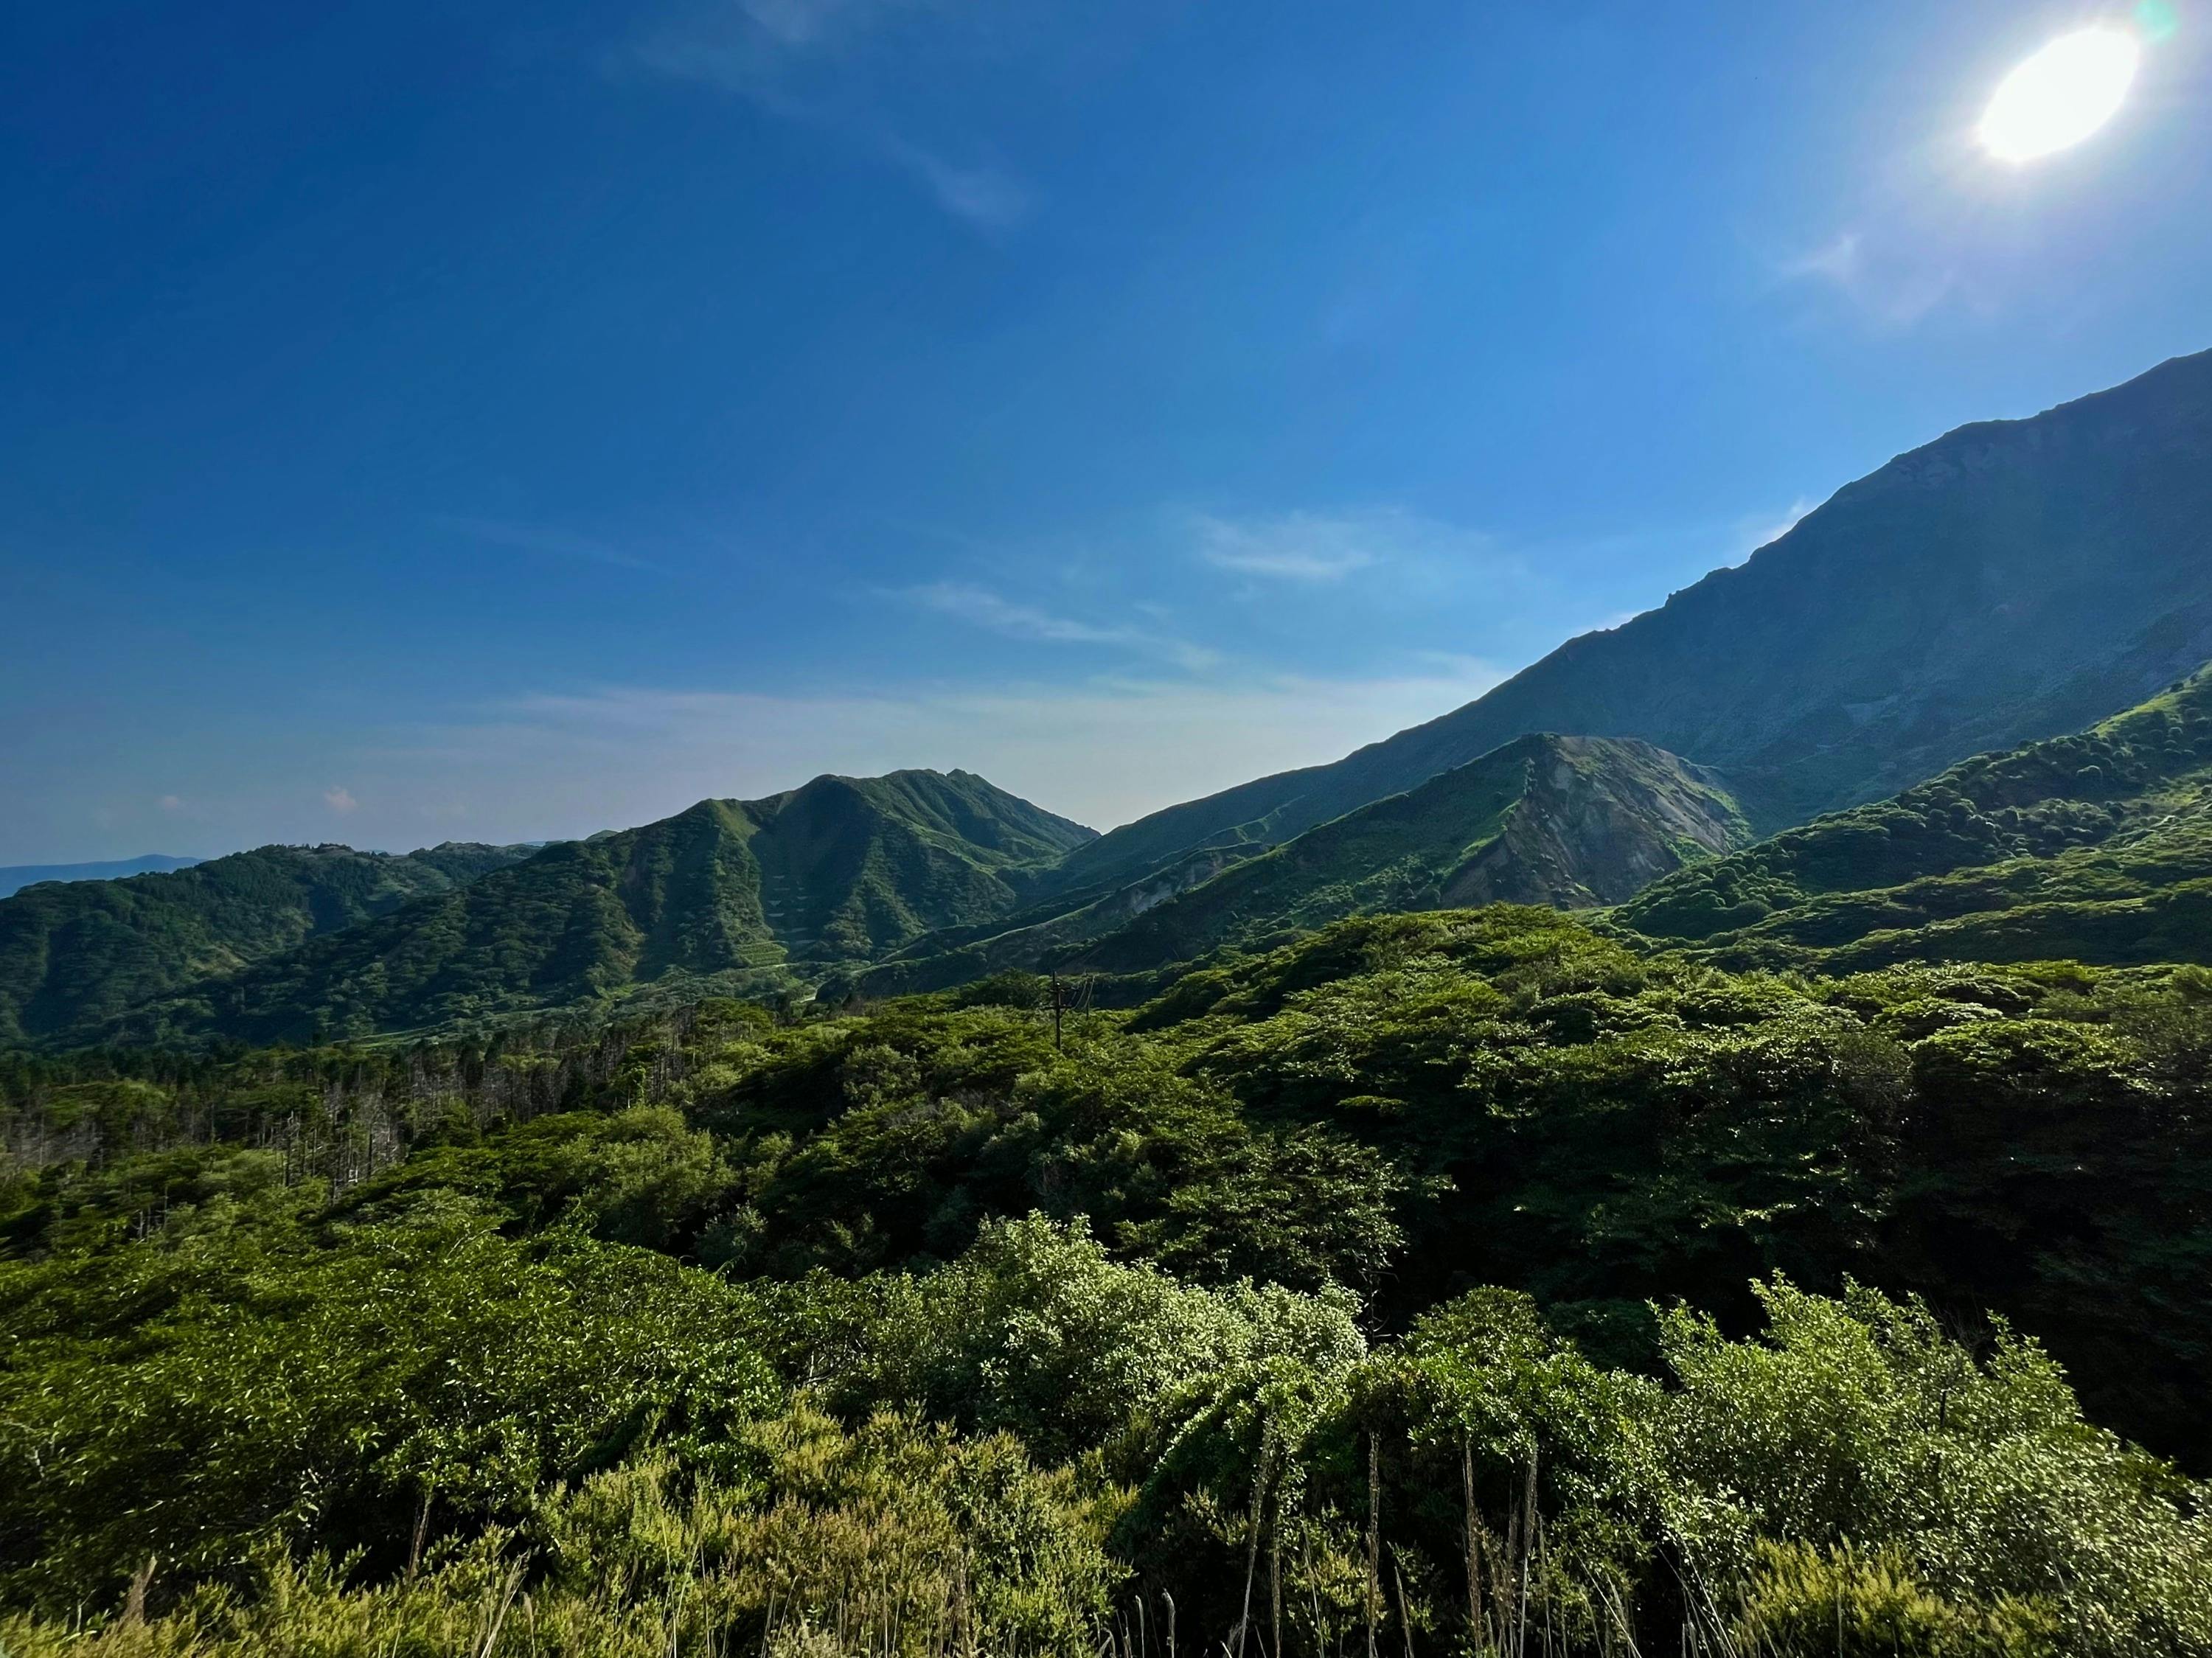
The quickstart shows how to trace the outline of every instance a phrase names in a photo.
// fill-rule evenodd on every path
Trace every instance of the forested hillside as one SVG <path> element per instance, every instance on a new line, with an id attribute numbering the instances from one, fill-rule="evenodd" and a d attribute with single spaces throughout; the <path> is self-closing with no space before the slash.
<path id="1" fill-rule="evenodd" d="M 2212 1240 L 2212 985 L 2198 969 L 1917 968 L 1792 982 L 1638 955 L 1549 911 L 1504 908 L 1346 921 L 1297 946 L 1188 979 L 1150 1007 L 1052 1026 L 1024 979 L 848 1016 L 783 1019 L 728 1001 L 630 1025 L 464 1048 L 7 1060 L 0 1260 L 0 1632 L 11 1651 L 899 1654 L 1354 1650 L 1629 1652 L 1875 1653 L 2212 1653 L 2201 1362 L 2212 1333 L 2199 1287 Z"/>
<path id="2" fill-rule="evenodd" d="M 1576 638 L 1473 703 L 1324 766 L 1258 780 L 1118 828 L 1066 861 L 1061 878 L 1072 893 L 1125 884 L 1199 847 L 1280 841 L 1537 731 L 1637 738 L 1726 774 L 1761 833 L 1897 792 L 1968 756 L 2075 729 L 2118 712 L 2212 657 L 2212 573 L 2205 529 L 2212 521 L 2212 352 L 2174 359 L 2129 382 L 2031 418 L 1965 426 L 1850 484 L 1741 567 L 1721 569 L 1620 627 Z"/>
<path id="3" fill-rule="evenodd" d="M 1537 734 L 1249 859 L 1200 857 L 1066 914 L 995 932 L 927 936 L 858 981 L 867 994 L 939 988 L 997 970 L 1045 965 L 1116 973 L 1146 972 L 1195 960 L 1221 948 L 1263 949 L 1351 914 L 1509 902 L 1577 908 L 1621 902 L 1683 864 L 1741 846 L 1750 834 L 1720 777 L 1644 744 Z"/>
<path id="4" fill-rule="evenodd" d="M 191 867 L 204 859 L 149 853 L 143 857 L 117 861 L 62 865 L 0 866 L 0 899 L 9 896 L 27 886 L 44 882 L 118 879 L 144 873 L 167 872 Z"/>
<path id="5" fill-rule="evenodd" d="M 452 843 L 404 855 L 357 852 L 342 846 L 269 847 L 206 862 L 181 872 L 33 887 L 0 901 L 0 1042 L 52 1039 L 89 1031 L 141 1001 L 195 981 L 227 975 L 307 940 L 388 913 L 412 898 L 453 890 L 532 853 L 536 848 Z"/>
<path id="6" fill-rule="evenodd" d="M 1850 970 L 1899 961 L 2079 959 L 2107 963 L 2212 961 L 2212 670 L 2203 670 L 2144 704 L 2085 732 L 1968 761 L 1892 800 L 1836 815 L 1658 883 L 1620 912 L 1622 925 L 1667 944 L 1690 944 L 1724 963 Z"/>
<path id="7" fill-rule="evenodd" d="M 92 1034 L 136 1041 L 233 1039 L 301 1042 L 450 1026 L 565 1007 L 586 1016 L 639 995 L 772 994 L 802 982 L 791 966 L 870 959 L 933 928 L 1012 911 L 1025 874 L 1092 834 L 965 774 L 909 771 L 876 779 L 823 778 L 763 801 L 706 800 L 659 823 L 557 845 L 495 876 L 131 1010 Z"/>

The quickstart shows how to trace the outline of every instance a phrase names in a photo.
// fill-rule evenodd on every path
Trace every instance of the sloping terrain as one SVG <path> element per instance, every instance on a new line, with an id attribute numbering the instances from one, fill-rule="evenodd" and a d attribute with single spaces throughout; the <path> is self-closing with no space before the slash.
<path id="1" fill-rule="evenodd" d="M 942 987 L 988 972 L 1048 963 L 1119 972 L 1147 970 L 1194 959 L 1224 945 L 1262 949 L 1353 914 L 1470 907 L 1498 901 L 1572 909 L 1618 902 L 1687 862 L 1742 846 L 1751 835 L 1718 777 L 1638 742 L 1546 735 L 1526 737 L 1420 786 L 1309 831 L 1273 851 L 1243 859 L 1200 857 L 1066 915 L 944 950 L 928 939 L 860 981 L 867 993 Z"/>
<path id="2" fill-rule="evenodd" d="M 118 879 L 146 873 L 169 872 L 192 867 L 204 859 L 160 854 L 151 854 L 124 860 L 49 865 L 0 866 L 0 899 L 9 896 L 27 886 L 48 881 L 67 882 Z"/>
<path id="3" fill-rule="evenodd" d="M 2172 360 L 2125 384 L 2027 419 L 1964 427 L 1852 483 L 1741 567 L 1721 569 L 1619 628 L 1577 638 L 1471 704 L 1330 764 L 1276 775 L 1164 811 L 1110 832 L 1068 859 L 1057 878 L 1071 894 L 1125 884 L 1200 848 L 1273 844 L 1478 757 L 1515 738 L 1540 730 L 1638 738 L 1726 773 L 1762 833 L 1897 792 L 1972 754 L 2076 729 L 2133 704 L 2212 655 L 2212 352 Z"/>
<path id="4" fill-rule="evenodd" d="M 307 940 L 391 912 L 411 899 L 446 892 L 532 854 L 535 847 L 452 843 L 404 855 L 356 851 L 342 846 L 269 847 L 211 860 L 177 872 L 34 885 L 0 901 L 0 1042 L 33 1041 L 94 1026 L 139 1002 L 208 977 L 224 975 Z"/>
<path id="5" fill-rule="evenodd" d="M 658 823 L 551 847 L 526 863 L 135 1011 L 116 1032 L 164 1040 L 228 1036 L 286 1042 L 412 1030 L 550 1009 L 597 1007 L 649 987 L 673 994 L 765 993 L 798 983 L 805 967 L 871 957 L 935 928 L 1012 910 L 1019 872 L 1054 858 L 1092 833 L 1007 794 L 970 774 L 909 771 L 868 780 L 826 777 L 763 801 L 707 800 Z"/>
<path id="6" fill-rule="evenodd" d="M 2212 668 L 2084 732 L 1972 759 L 1892 799 L 1825 817 L 1735 854 L 1660 881 L 1619 912 L 1618 922 L 1648 938 L 1693 946 L 1731 964 L 1854 969 L 1900 961 L 2076 959 L 2096 963 L 2212 962 Z"/>

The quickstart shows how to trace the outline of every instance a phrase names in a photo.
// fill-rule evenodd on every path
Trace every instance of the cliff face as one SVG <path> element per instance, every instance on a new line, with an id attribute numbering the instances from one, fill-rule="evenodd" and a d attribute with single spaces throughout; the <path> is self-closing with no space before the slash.
<path id="1" fill-rule="evenodd" d="M 1744 845 L 1749 835 L 1742 816 L 1715 774 L 1642 744 L 1577 738 L 1536 738 L 1528 757 L 1526 790 L 1497 837 L 1442 882 L 1439 907 L 1464 908 L 1498 902 L 1575 908 L 1620 903 L 1689 862 Z"/>

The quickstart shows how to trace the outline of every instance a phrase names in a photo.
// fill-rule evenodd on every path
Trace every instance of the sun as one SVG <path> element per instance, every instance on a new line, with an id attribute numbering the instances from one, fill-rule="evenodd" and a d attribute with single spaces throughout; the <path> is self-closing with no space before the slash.
<path id="1" fill-rule="evenodd" d="M 2121 106 L 2136 70 L 2140 51 L 2133 34 L 2114 27 L 2092 27 L 2057 38 L 2014 69 L 1997 88 L 1977 131 L 1983 148 L 1999 160 L 2018 164 L 2078 144 L 2107 123 Z"/>

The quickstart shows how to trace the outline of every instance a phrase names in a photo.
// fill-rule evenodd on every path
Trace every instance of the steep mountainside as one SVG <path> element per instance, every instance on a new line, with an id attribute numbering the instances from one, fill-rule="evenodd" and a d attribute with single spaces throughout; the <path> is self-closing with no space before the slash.
<path id="1" fill-rule="evenodd" d="M 27 886 L 47 881 L 66 882 L 119 879 L 140 874 L 169 872 L 190 868 L 204 860 L 160 854 L 151 854 L 125 860 L 50 865 L 0 866 L 0 898 L 7 897 Z"/>
<path id="2" fill-rule="evenodd" d="M 1742 846 L 1751 835 L 1718 777 L 1643 743 L 1548 735 L 1528 736 L 1408 791 L 1316 828 L 1262 855 L 1226 862 L 1203 857 L 1060 917 L 971 941 L 923 940 L 900 959 L 864 975 L 859 987 L 872 994 L 940 987 L 992 971 L 1052 962 L 1115 972 L 1146 970 L 1195 958 L 1223 945 L 1262 949 L 1352 914 L 1473 907 L 1498 901 L 1571 908 L 1618 902 L 1687 862 Z"/>
<path id="3" fill-rule="evenodd" d="M 1822 818 L 1736 854 L 1658 882 L 1620 912 L 1617 920 L 1646 937 L 1686 944 L 1734 965 L 1814 966 L 1844 971 L 1911 959 L 2011 961 L 2070 958 L 2098 963 L 2212 962 L 2212 669 L 2204 670 L 2135 709 L 2083 732 L 1968 761 L 1892 799 Z"/>
<path id="4" fill-rule="evenodd" d="M 1741 567 L 1719 570 L 1622 627 L 1577 638 L 1472 704 L 1328 765 L 1271 777 L 1160 812 L 1109 833 L 1069 859 L 1057 878 L 1073 894 L 1125 884 L 1201 847 L 1276 843 L 1539 730 L 1635 738 L 1726 772 L 1762 832 L 1896 792 L 1971 754 L 2072 730 L 2130 706 L 2212 655 L 2212 352 L 2172 361 L 2126 384 L 2027 419 L 1966 426 L 1851 484 Z"/>
<path id="5" fill-rule="evenodd" d="M 650 987 L 684 994 L 769 992 L 793 983 L 811 968 L 878 955 L 930 930 L 1012 910 L 1022 872 L 1049 861 L 1092 835 L 963 772 L 906 771 L 872 780 L 825 777 L 763 801 L 707 800 L 656 824 L 560 845 L 466 888 L 410 905 L 368 926 L 329 937 L 134 1012 L 117 1033 L 161 1039 L 227 1035 L 277 1042 L 373 1035 L 568 1006 L 600 1006 Z"/>
<path id="6" fill-rule="evenodd" d="M 534 847 L 451 843 L 404 855 L 357 851 L 340 846 L 268 847 L 202 863 L 182 872 L 33 886 L 0 902 L 0 1042 L 36 1040 L 94 1026 L 139 1002 L 209 976 L 223 975 L 307 940 L 388 913 L 412 898 L 448 891 L 531 854 Z"/>

